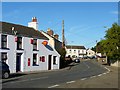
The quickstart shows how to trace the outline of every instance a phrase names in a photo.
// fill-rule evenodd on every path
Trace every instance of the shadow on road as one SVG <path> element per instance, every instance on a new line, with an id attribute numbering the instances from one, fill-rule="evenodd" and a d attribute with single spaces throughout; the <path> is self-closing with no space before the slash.
<path id="1" fill-rule="evenodd" d="M 68 67 L 69 67 L 68 70 L 70 70 L 75 66 L 79 64 L 80 63 L 71 63 L 73 64 L 69 64 Z"/>
<path id="2" fill-rule="evenodd" d="M 13 73 L 15 74 L 11 74 L 9 78 L 19 77 L 24 75 L 28 75 L 27 74 L 19 73 Z"/>
<path id="3" fill-rule="evenodd" d="M 21 79 L 19 77 L 26 75 L 28 74 L 18 73 L 13 73 L 15 74 L 10 74 L 10 77 L 7 79 L 2 79 L 2 83 L 5 83 L 18 80 Z M 17 77 L 17 78 L 16 79 L 16 77 Z"/>

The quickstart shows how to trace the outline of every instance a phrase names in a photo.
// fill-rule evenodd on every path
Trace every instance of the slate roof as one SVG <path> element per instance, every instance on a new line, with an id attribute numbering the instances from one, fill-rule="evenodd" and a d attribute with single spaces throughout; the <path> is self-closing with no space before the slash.
<path id="1" fill-rule="evenodd" d="M 12 32 L 12 27 L 14 27 L 14 31 L 17 31 L 17 36 L 23 36 L 27 37 L 36 38 L 48 40 L 49 39 L 40 32 L 41 31 L 36 30 L 33 28 L 21 25 L 9 23 L 7 22 L 0 22 L 0 33 L 14 35 L 13 30 Z"/>
<path id="2" fill-rule="evenodd" d="M 70 45 L 66 45 L 67 50 L 68 49 L 72 49 L 70 48 L 75 49 L 87 49 L 83 46 L 78 46 Z"/>

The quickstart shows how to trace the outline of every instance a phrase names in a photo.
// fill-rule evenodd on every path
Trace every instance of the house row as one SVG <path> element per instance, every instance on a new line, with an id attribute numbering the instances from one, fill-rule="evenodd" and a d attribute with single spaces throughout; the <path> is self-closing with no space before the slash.
<path id="1" fill-rule="evenodd" d="M 10 70 L 11 73 L 22 72 L 37 71 L 44 70 L 48 70 L 59 69 L 60 61 L 60 55 L 53 46 L 55 46 L 50 44 L 50 38 L 46 37 L 42 32 L 38 31 L 38 25 L 36 17 L 34 17 L 31 22 L 28 23 L 28 26 L 26 26 L 15 24 L 4 22 L 0 22 L 0 54 L 1 61 L 2 61 L 6 62 L 9 66 Z M 57 38 L 56 41 L 58 41 Z M 47 36 L 47 33 L 46 34 Z"/>
<path id="2" fill-rule="evenodd" d="M 67 54 L 66 52 L 66 57 L 70 56 L 72 58 L 81 58 L 87 55 L 87 52 L 85 47 L 83 46 L 69 45 L 66 46 L 66 50 Z"/>

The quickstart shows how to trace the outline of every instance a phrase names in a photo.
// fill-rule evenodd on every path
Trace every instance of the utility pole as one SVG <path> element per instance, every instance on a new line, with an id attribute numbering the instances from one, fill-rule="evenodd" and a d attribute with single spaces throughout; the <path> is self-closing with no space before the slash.
<path id="1" fill-rule="evenodd" d="M 65 42 L 64 29 L 64 19 L 62 22 L 62 48 L 65 48 Z"/>

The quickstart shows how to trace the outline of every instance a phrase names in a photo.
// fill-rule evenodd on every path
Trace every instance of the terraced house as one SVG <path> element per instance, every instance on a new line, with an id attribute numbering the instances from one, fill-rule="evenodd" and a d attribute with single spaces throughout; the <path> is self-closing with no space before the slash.
<path id="1" fill-rule="evenodd" d="M 66 57 L 70 56 L 72 58 L 82 58 L 87 55 L 86 48 L 83 46 L 70 45 L 66 45 L 66 50 L 67 54 L 66 52 Z"/>
<path id="2" fill-rule="evenodd" d="M 11 73 L 22 72 L 34 71 L 45 70 L 59 69 L 59 60 L 60 56 L 58 52 L 53 48 L 51 47 L 49 43 L 49 39 L 45 36 L 39 31 L 38 30 L 37 19 L 34 17 L 30 23 L 28 24 L 28 28 L 27 26 L 23 26 L 21 25 L 4 22 L 0 22 L 0 54 L 1 61 L 2 61 L 6 62 L 9 66 L 10 67 L 10 71 Z"/>

